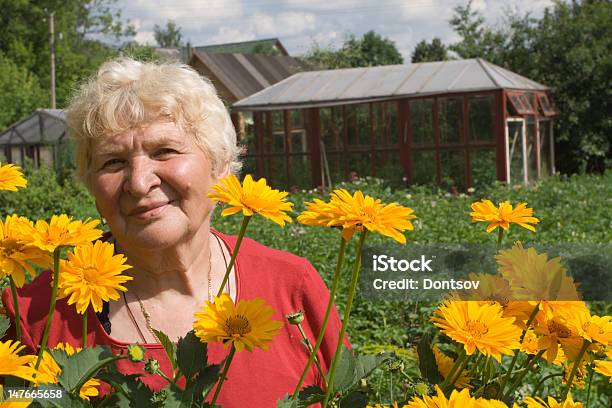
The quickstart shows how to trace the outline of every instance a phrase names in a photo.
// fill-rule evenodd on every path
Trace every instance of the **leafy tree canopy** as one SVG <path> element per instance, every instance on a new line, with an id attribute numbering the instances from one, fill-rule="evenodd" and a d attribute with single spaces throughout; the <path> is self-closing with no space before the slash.
<path id="1" fill-rule="evenodd" d="M 425 40 L 420 41 L 416 46 L 411 55 L 411 61 L 414 63 L 422 62 L 441 61 L 448 60 L 449 58 L 446 45 L 443 44 L 440 38 L 434 37 L 430 44 Z"/>
<path id="2" fill-rule="evenodd" d="M 175 22 L 171 20 L 168 20 L 165 28 L 161 27 L 156 24 L 154 27 L 154 37 L 158 45 L 165 48 L 179 47 L 183 44 L 181 43 L 182 37 L 181 28 L 175 24 Z"/>
<path id="3" fill-rule="evenodd" d="M 403 59 L 396 47 L 393 41 L 382 37 L 373 31 L 369 31 L 360 38 L 356 38 L 352 33 L 347 35 L 341 48 L 337 50 L 333 49 L 331 46 L 323 47 L 315 43 L 306 54 L 303 58 L 307 63 L 315 69 L 328 69 L 373 66 L 399 64 L 403 63 Z"/>

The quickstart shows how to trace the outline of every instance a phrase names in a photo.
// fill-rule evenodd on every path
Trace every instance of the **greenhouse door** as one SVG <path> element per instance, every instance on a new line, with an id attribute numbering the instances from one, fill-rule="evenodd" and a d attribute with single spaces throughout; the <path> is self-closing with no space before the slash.
<path id="1" fill-rule="evenodd" d="M 520 118 L 508 118 L 506 124 L 505 138 L 506 140 L 506 147 L 507 179 L 509 184 L 518 184 L 520 183 L 527 184 L 526 141 L 526 123 L 524 119 Z"/>

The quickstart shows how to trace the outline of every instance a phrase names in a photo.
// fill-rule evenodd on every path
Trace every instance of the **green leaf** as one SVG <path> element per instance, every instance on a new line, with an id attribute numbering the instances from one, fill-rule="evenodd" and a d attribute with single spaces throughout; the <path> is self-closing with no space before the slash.
<path id="1" fill-rule="evenodd" d="M 60 398 L 52 399 L 48 398 L 44 399 L 35 399 L 29 407 L 36 408 L 34 407 L 49 408 L 88 408 L 92 407 L 91 403 L 85 400 L 82 400 L 78 395 L 74 395 L 63 389 L 62 397 Z M 50 389 L 58 389 L 58 387 L 54 385 L 42 385 L 38 388 L 41 390 Z"/>
<path id="2" fill-rule="evenodd" d="M 357 363 L 353 353 L 344 346 L 341 352 L 336 371 L 333 387 L 334 392 L 341 392 L 346 391 L 355 383 L 356 371 L 356 367 Z"/>
<path id="3" fill-rule="evenodd" d="M 7 331 L 10 326 L 10 320 L 7 316 L 1 315 L 0 316 L 0 338 L 3 338 L 5 335 Z"/>
<path id="4" fill-rule="evenodd" d="M 176 350 L 177 362 L 179 369 L 188 380 L 201 370 L 207 366 L 207 348 L 206 344 L 202 343 L 192 330 L 184 337 L 179 339 Z"/>
<path id="5" fill-rule="evenodd" d="M 95 375 L 99 369 L 112 362 L 118 359 L 108 349 L 101 346 L 97 346 L 93 348 L 86 348 L 68 357 L 64 350 L 51 350 L 51 354 L 55 360 L 62 369 L 62 372 L 58 379 L 60 385 L 68 390 L 72 390 L 81 383 L 83 383 Z"/>
<path id="6" fill-rule="evenodd" d="M 134 406 L 146 406 L 150 403 L 153 393 L 145 384 L 138 380 L 142 375 L 136 374 L 125 375 L 114 371 L 104 371 L 97 374 L 96 378 L 107 383 L 118 391 L 111 397 L 114 400 L 108 405 L 125 407 Z M 125 405 L 126 401 L 128 405 Z"/>
<path id="7" fill-rule="evenodd" d="M 167 391 L 167 396 L 163 405 L 164 408 L 190 408 L 192 403 L 193 397 L 193 387 L 191 387 L 186 390 L 182 390 L 177 386 L 173 384 L 169 384 L 168 386 L 163 389 Z"/>
<path id="8" fill-rule="evenodd" d="M 365 408 L 368 403 L 368 399 L 367 395 L 360 391 L 356 391 L 349 394 L 345 397 L 341 398 L 339 406 L 341 408 Z"/>
<path id="9" fill-rule="evenodd" d="M 351 387 L 359 384 L 360 380 L 369 377 L 375 369 L 379 367 L 382 364 L 392 359 L 393 357 L 393 353 L 383 353 L 376 355 L 361 355 L 356 357 L 355 379 Z"/>
<path id="10" fill-rule="evenodd" d="M 432 384 L 438 384 L 442 382 L 442 379 L 438 370 L 434 355 L 431 346 L 429 335 L 425 334 L 421 339 L 417 347 L 417 352 L 419 359 L 419 367 L 422 377 Z"/>
<path id="11" fill-rule="evenodd" d="M 176 353 L 176 346 L 169 338 L 165 333 L 159 330 L 153 329 L 153 331 L 158 339 L 162 345 L 172 365 L 173 371 L 177 368 Z"/>
<path id="12" fill-rule="evenodd" d="M 206 394 L 207 395 L 219 378 L 219 374 L 221 366 L 220 364 L 216 364 L 207 366 L 199 372 L 195 380 L 193 389 L 194 401 L 201 402 Z"/>
<path id="13" fill-rule="evenodd" d="M 287 394 L 283 397 L 283 399 L 277 401 L 276 407 L 279 408 L 299 408 L 298 404 L 298 400 L 293 400 L 291 395 Z"/>
<path id="14" fill-rule="evenodd" d="M 320 387 L 313 385 L 302 388 L 298 395 L 298 404 L 299 408 L 306 408 L 312 405 L 323 401 L 324 397 L 324 391 Z"/>

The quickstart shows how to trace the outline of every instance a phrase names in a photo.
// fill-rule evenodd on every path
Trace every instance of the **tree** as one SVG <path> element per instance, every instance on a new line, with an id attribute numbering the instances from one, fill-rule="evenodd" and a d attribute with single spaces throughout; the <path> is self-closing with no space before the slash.
<path id="1" fill-rule="evenodd" d="M 436 37 L 429 43 L 425 40 L 420 41 L 416 46 L 412 53 L 411 57 L 411 61 L 414 63 L 422 62 L 441 61 L 448 60 L 447 48 L 440 39 Z"/>
<path id="2" fill-rule="evenodd" d="M 0 130 L 5 128 L 44 104 L 48 98 L 40 86 L 37 78 L 25 68 L 17 66 L 12 60 L 4 56 L 0 52 Z"/>
<path id="3" fill-rule="evenodd" d="M 182 39 L 181 28 L 176 25 L 174 21 L 168 19 L 165 29 L 156 24 L 154 27 L 154 37 L 157 43 L 160 47 L 167 48 L 179 47 L 182 45 L 181 40 Z"/>
<path id="4" fill-rule="evenodd" d="M 347 35 L 341 48 L 335 51 L 331 46 L 323 47 L 315 43 L 306 54 L 303 58 L 310 66 L 316 69 L 328 69 L 358 67 L 377 66 L 381 65 L 402 64 L 403 60 L 401 55 L 395 46 L 394 42 L 377 34 L 373 31 L 369 31 L 359 39 L 352 34 Z"/>

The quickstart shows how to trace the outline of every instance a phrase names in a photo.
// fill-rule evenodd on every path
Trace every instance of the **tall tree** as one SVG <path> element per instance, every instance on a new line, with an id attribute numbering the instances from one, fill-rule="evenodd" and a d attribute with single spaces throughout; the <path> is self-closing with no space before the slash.
<path id="1" fill-rule="evenodd" d="M 370 31 L 364 34 L 362 38 L 357 38 L 352 34 L 347 35 L 341 48 L 337 50 L 333 49 L 331 46 L 323 47 L 315 43 L 303 58 L 309 65 L 316 69 L 332 69 L 337 68 L 360 67 L 397 64 L 403 63 L 403 59 L 392 40 L 382 37 L 373 31 Z"/>
<path id="2" fill-rule="evenodd" d="M 154 27 L 154 37 L 157 43 L 160 47 L 167 48 L 178 47 L 182 45 L 181 41 L 182 39 L 181 28 L 175 24 L 175 22 L 171 20 L 168 20 L 165 28 L 161 27 L 156 24 Z"/>
<path id="3" fill-rule="evenodd" d="M 424 62 L 439 61 L 443 61 L 448 59 L 448 55 L 447 48 L 442 42 L 440 38 L 434 37 L 430 44 L 425 40 L 420 41 L 416 46 L 411 55 L 411 60 L 413 63 Z"/>

